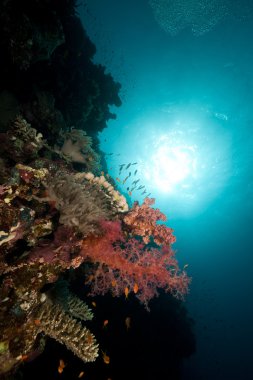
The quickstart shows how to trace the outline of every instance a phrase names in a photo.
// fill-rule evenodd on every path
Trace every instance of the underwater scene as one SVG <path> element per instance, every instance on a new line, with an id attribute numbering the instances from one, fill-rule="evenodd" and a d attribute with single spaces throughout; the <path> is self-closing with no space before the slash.
<path id="1" fill-rule="evenodd" d="M 253 380 L 253 139 L 253 0 L 0 0 L 0 9 L 0 368 L 0 380 L 42 379 L 47 380 Z"/>

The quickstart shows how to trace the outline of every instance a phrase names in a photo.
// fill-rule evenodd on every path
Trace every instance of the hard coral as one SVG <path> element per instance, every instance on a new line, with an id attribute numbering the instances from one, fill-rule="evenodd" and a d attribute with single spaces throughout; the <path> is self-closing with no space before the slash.
<path id="1" fill-rule="evenodd" d="M 82 360 L 85 362 L 94 362 L 98 356 L 98 345 L 93 334 L 77 320 L 65 312 L 59 305 L 55 304 L 45 303 L 39 310 L 36 315 L 36 319 L 39 321 L 38 326 L 38 331 L 44 333 L 54 339 L 63 344 Z"/>
<path id="2" fill-rule="evenodd" d="M 22 362 L 24 358 L 31 360 L 43 350 L 41 346 L 41 332 L 51 337 L 64 344 L 83 361 L 94 361 L 98 355 L 98 346 L 93 334 L 85 327 L 82 326 L 78 319 L 85 320 L 91 320 L 93 315 L 87 305 L 70 292 L 63 287 L 61 281 L 54 287 L 58 290 L 51 289 L 48 293 L 41 293 L 40 288 L 45 282 L 45 276 L 49 267 L 42 264 L 35 264 L 18 268 L 13 274 L 5 279 L 0 289 L 2 304 L 0 312 L 1 348 L 0 363 L 0 373 L 2 374 L 8 371 Z M 4 315 L 8 315 L 8 320 L 4 319 Z M 67 293 L 67 299 L 63 298 Z"/>

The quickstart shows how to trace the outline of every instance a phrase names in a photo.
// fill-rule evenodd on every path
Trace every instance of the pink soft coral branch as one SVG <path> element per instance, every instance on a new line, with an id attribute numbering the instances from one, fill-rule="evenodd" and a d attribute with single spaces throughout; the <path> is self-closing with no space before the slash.
<path id="1" fill-rule="evenodd" d="M 157 225 L 157 221 L 166 221 L 166 216 L 158 209 L 154 209 L 150 207 L 155 203 L 155 198 L 145 198 L 145 199 L 141 207 L 137 201 L 134 204 L 132 209 L 127 214 L 124 218 L 124 222 L 128 227 L 132 234 L 137 235 L 142 237 L 144 243 L 148 244 L 151 236 L 153 236 L 154 242 L 158 245 L 169 245 L 175 242 L 176 240 L 175 236 L 172 235 L 173 230 L 165 225 Z"/>
<path id="2" fill-rule="evenodd" d="M 148 247 L 141 241 L 134 238 L 127 239 L 123 236 L 120 221 L 104 221 L 100 224 L 104 234 L 100 238 L 90 236 L 84 240 L 82 248 L 82 254 L 87 260 L 97 264 L 94 268 L 93 276 L 89 276 L 89 280 L 91 287 L 90 295 L 104 294 L 110 290 L 114 296 L 118 296 L 124 293 L 125 288 L 128 287 L 130 291 L 134 289 L 134 284 L 138 285 L 137 298 L 147 306 L 150 299 L 158 294 L 157 289 L 162 288 L 181 299 L 188 291 L 189 279 L 185 272 L 180 273 L 176 259 L 172 250 L 169 245 L 165 245 L 161 249 Z"/>

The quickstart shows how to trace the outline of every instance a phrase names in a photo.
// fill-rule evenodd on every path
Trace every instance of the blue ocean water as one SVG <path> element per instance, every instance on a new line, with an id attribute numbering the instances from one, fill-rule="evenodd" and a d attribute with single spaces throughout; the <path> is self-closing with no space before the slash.
<path id="1" fill-rule="evenodd" d="M 184 363 L 183 379 L 205 380 L 237 379 L 252 380 L 253 301 L 253 240 L 252 236 L 253 208 L 252 192 L 253 188 L 253 110 L 253 44 L 253 6 L 247 1 L 216 1 L 206 2 L 188 1 L 106 0 L 87 0 L 85 7 L 80 6 L 79 12 L 88 34 L 97 47 L 95 61 L 105 65 L 114 78 L 122 84 L 121 96 L 123 101 L 122 107 L 114 110 L 117 116 L 100 135 L 100 147 L 107 155 L 108 172 L 118 181 L 119 189 L 129 196 L 129 201 L 142 201 L 148 193 L 156 199 L 156 205 L 168 216 L 168 225 L 173 227 L 177 240 L 175 246 L 179 263 L 188 266 L 187 270 L 192 279 L 190 292 L 186 300 L 187 309 L 194 320 L 197 343 L 197 352 Z M 198 3 L 213 5 L 210 9 L 197 7 Z M 139 180 L 138 187 L 132 190 L 134 180 Z M 181 12 L 181 18 L 176 19 L 177 12 Z"/>

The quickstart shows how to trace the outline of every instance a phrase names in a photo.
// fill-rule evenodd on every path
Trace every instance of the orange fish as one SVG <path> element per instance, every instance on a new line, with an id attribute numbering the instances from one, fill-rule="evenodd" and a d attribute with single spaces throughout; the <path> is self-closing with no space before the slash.
<path id="1" fill-rule="evenodd" d="M 105 364 L 109 364 L 110 362 L 110 358 L 106 353 L 102 351 L 103 359 L 103 360 Z"/>
<path id="2" fill-rule="evenodd" d="M 79 378 L 83 377 L 84 373 L 83 371 L 79 373 L 78 378 Z"/>
<path id="3" fill-rule="evenodd" d="M 135 283 L 133 289 L 134 293 L 136 294 L 138 291 L 139 290 L 138 285 L 139 284 Z"/>
<path id="4" fill-rule="evenodd" d="M 106 319 L 103 323 L 103 328 L 104 328 L 108 325 L 109 321 L 107 320 Z"/>
<path id="5" fill-rule="evenodd" d="M 117 180 L 120 184 L 121 182 L 120 178 L 116 177 L 116 182 Z"/>
<path id="6" fill-rule="evenodd" d="M 26 361 L 28 359 L 28 355 L 22 354 L 24 355 L 18 355 L 20 356 L 16 357 L 16 359 L 22 361 Z"/>
<path id="7" fill-rule="evenodd" d="M 95 301 L 93 301 L 92 304 L 93 307 L 96 307 L 97 306 Z"/>
<path id="8" fill-rule="evenodd" d="M 62 373 L 64 368 L 65 368 L 65 364 L 63 360 L 61 359 L 60 358 L 58 369 L 58 373 L 61 374 Z"/>
<path id="9" fill-rule="evenodd" d="M 91 333 L 87 335 L 86 340 L 87 338 L 87 343 L 90 344 L 92 344 L 94 342 L 94 338 L 92 334 Z"/>
<path id="10" fill-rule="evenodd" d="M 34 322 L 35 325 L 38 326 L 40 325 L 41 321 L 39 319 L 35 319 Z"/>
<path id="11" fill-rule="evenodd" d="M 125 323 L 127 330 L 129 330 L 131 325 L 131 318 L 130 317 L 126 317 L 125 322 Z"/>
<path id="12" fill-rule="evenodd" d="M 117 281 L 113 280 L 111 282 L 112 287 L 115 287 L 116 286 L 116 282 Z"/>
<path id="13" fill-rule="evenodd" d="M 127 300 L 129 292 L 129 288 L 127 287 L 125 287 L 124 293 Z"/>
<path id="14" fill-rule="evenodd" d="M 132 192 L 130 191 L 128 192 L 129 196 L 132 196 Z"/>

